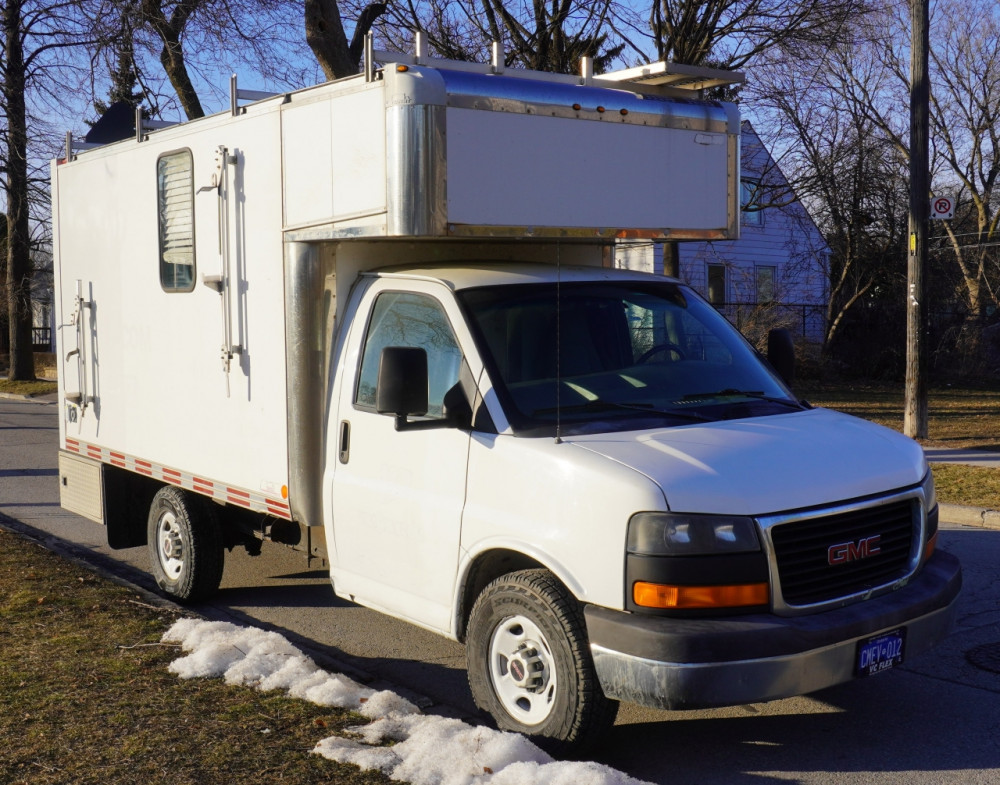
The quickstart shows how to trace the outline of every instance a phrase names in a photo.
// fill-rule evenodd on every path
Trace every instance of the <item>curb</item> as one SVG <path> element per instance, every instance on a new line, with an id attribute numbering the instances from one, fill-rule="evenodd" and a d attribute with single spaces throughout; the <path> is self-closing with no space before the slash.
<path id="1" fill-rule="evenodd" d="M 4 392 L 0 392 L 0 400 L 9 400 L 48 403 L 55 403 L 57 400 L 57 393 L 45 393 L 25 394 Z"/>
<path id="2" fill-rule="evenodd" d="M 1000 530 L 1000 510 L 984 509 L 978 507 L 952 504 L 940 504 L 940 518 L 941 522 L 981 528 Z"/>

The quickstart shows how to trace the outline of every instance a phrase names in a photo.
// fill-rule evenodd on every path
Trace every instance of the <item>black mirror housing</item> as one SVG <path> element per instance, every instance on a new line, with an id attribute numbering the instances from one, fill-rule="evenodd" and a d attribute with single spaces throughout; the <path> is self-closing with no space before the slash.
<path id="1" fill-rule="evenodd" d="M 785 328 L 776 328 L 769 331 L 767 346 L 767 358 L 773 368 L 790 388 L 793 384 L 795 372 L 795 351 L 794 342 L 791 332 Z"/>
<path id="2" fill-rule="evenodd" d="M 424 416 L 428 411 L 428 364 L 426 351 L 421 347 L 383 347 L 380 358 L 376 394 L 376 411 L 382 414 L 391 414 L 404 419 L 409 416 Z"/>

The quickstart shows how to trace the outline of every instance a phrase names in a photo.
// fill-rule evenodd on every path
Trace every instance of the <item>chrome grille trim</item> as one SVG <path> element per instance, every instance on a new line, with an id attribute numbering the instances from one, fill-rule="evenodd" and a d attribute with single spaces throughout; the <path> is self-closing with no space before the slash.
<path id="1" fill-rule="evenodd" d="M 772 608 L 776 614 L 786 616 L 805 614 L 844 606 L 904 586 L 917 570 L 926 536 L 927 514 L 923 491 L 919 486 L 899 492 L 831 507 L 815 508 L 757 517 L 767 553 L 772 591 Z M 842 543 L 855 542 L 875 534 L 882 536 L 880 556 L 841 566 L 830 566 L 826 561 L 828 547 Z M 795 531 L 783 528 L 790 525 L 802 525 Z M 788 581 L 788 597 L 784 584 Z M 816 577 L 810 581 L 809 572 Z"/>

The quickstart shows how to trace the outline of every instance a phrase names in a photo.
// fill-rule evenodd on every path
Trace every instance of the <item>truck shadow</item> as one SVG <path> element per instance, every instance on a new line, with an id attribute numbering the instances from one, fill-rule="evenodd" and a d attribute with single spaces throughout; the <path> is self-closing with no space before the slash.
<path id="1" fill-rule="evenodd" d="M 996 744 L 996 719 L 987 719 L 997 694 L 982 693 L 977 696 L 947 681 L 924 679 L 905 671 L 887 675 L 871 685 L 848 684 L 818 693 L 808 698 L 708 712 L 665 714 L 662 721 L 615 726 L 594 759 L 657 785 L 682 782 L 715 783 L 813 783 L 866 781 L 920 783 L 995 781 L 982 773 L 1000 770 L 1000 749 Z"/>

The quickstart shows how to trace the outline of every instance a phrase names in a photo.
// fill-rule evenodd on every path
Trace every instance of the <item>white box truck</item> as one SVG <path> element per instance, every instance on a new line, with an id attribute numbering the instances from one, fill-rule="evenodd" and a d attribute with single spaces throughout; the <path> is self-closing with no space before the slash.
<path id="1" fill-rule="evenodd" d="M 719 75 L 658 66 L 599 77 L 568 77 L 438 61 L 389 55 L 362 75 L 240 106 L 227 113 L 129 137 L 52 163 L 52 189 L 61 404 L 59 472 L 63 506 L 105 525 L 112 548 L 148 546 L 157 584 L 180 601 L 197 601 L 218 587 L 226 549 L 276 540 L 328 560 L 336 594 L 466 643 L 473 698 L 501 727 L 570 743 L 590 740 L 613 720 L 618 700 L 671 709 L 739 704 L 800 694 L 893 668 L 926 650 L 948 632 L 961 582 L 958 561 L 936 548 L 938 514 L 932 479 L 920 447 L 898 433 L 798 401 L 782 378 L 707 302 L 681 281 L 611 268 L 615 238 L 730 239 L 739 233 L 738 109 L 676 84 L 703 86 Z"/>

